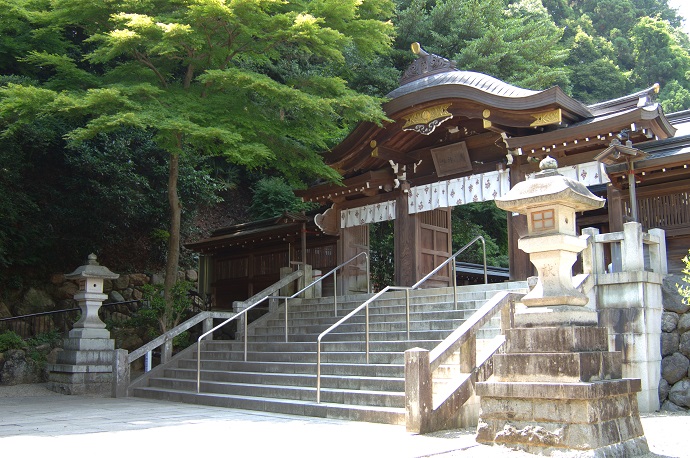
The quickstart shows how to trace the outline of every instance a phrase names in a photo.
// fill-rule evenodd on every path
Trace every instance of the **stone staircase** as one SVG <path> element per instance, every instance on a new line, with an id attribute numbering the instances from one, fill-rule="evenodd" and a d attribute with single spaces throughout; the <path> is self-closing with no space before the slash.
<path id="1" fill-rule="evenodd" d="M 134 396 L 190 403 L 299 415 L 394 424 L 405 424 L 404 351 L 414 347 L 432 349 L 457 328 L 489 298 L 499 290 L 526 291 L 526 282 L 508 283 L 459 287 L 457 310 L 453 302 L 452 288 L 425 289 L 412 291 L 410 297 L 410 339 L 407 341 L 404 292 L 398 291 L 384 295 L 370 306 L 370 347 L 369 364 L 365 363 L 364 312 L 360 313 L 325 337 L 322 342 L 321 403 L 316 403 L 316 341 L 319 334 L 370 297 L 362 294 L 338 298 L 338 317 L 334 316 L 333 298 L 295 300 L 289 304 L 289 342 L 285 342 L 285 318 L 283 305 L 249 326 L 247 361 L 244 361 L 244 344 L 241 338 L 235 341 L 204 341 L 201 353 L 201 393 L 196 392 L 196 345 L 175 356 L 165 367 L 155 370 L 131 390 Z M 500 322 L 495 319 L 480 331 L 477 348 L 481 346 L 481 339 L 491 339 L 500 332 Z"/>

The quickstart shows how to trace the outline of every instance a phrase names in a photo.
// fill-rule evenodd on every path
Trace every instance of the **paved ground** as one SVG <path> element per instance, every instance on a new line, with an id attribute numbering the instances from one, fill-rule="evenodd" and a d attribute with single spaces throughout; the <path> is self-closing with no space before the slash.
<path id="1" fill-rule="evenodd" d="M 453 430 L 430 435 L 408 434 L 403 427 L 386 425 L 318 419 L 129 398 L 119 399 L 83 396 L 63 396 L 50 392 L 42 385 L 22 385 L 17 387 L 0 387 L 0 455 L 6 456 L 11 452 L 40 456 L 77 458 L 82 456 L 113 457 L 141 456 L 186 457 L 336 457 L 364 458 L 369 457 L 406 457 L 521 458 L 534 456 L 497 447 L 478 445 L 471 430 Z M 690 415 L 655 415 L 643 417 L 642 421 L 652 452 L 648 457 L 690 457 Z"/>

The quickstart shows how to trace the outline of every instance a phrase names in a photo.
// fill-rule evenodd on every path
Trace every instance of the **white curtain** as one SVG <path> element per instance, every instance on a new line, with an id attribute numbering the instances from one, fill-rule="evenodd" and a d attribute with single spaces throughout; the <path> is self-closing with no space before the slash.
<path id="1" fill-rule="evenodd" d="M 391 220 L 395 219 L 395 215 L 396 201 L 389 201 L 345 210 L 341 210 L 341 228 L 352 227 L 367 224 Z"/>
<path id="2" fill-rule="evenodd" d="M 409 214 L 428 211 L 438 208 L 452 207 L 473 202 L 492 200 L 508 192 L 510 188 L 509 171 L 503 170 L 468 176 L 426 185 L 414 187 L 410 190 L 409 207 Z"/>

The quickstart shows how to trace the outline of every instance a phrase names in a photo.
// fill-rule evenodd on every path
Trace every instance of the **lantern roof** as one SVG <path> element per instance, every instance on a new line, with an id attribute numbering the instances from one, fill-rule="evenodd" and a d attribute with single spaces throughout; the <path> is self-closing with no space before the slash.
<path id="1" fill-rule="evenodd" d="M 101 265 L 97 262 L 97 258 L 95 254 L 91 253 L 88 257 L 86 263 L 78 268 L 72 273 L 65 275 L 65 278 L 70 279 L 92 278 L 111 279 L 117 279 L 120 275 L 112 272 L 106 267 Z"/>
<path id="2" fill-rule="evenodd" d="M 555 159 L 548 156 L 540 163 L 541 172 L 537 173 L 533 178 L 516 184 L 506 195 L 495 199 L 496 205 L 504 210 L 526 214 L 529 209 L 551 204 L 561 204 L 572 208 L 576 211 L 584 211 L 597 209 L 603 207 L 605 200 L 596 196 L 590 192 L 584 184 L 561 175 L 557 171 L 558 164 Z"/>

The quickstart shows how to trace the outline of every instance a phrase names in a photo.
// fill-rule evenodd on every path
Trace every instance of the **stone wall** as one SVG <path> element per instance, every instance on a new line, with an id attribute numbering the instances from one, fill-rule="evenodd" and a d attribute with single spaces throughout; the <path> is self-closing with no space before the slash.
<path id="1" fill-rule="evenodd" d="M 662 315 L 661 352 L 663 358 L 661 364 L 661 380 L 659 388 L 659 395 L 662 411 L 687 411 L 690 407 L 690 305 L 685 305 L 678 293 L 676 284 L 681 284 L 681 277 L 677 275 L 671 275 L 664 280 L 663 287 L 663 302 L 664 310 Z"/>

